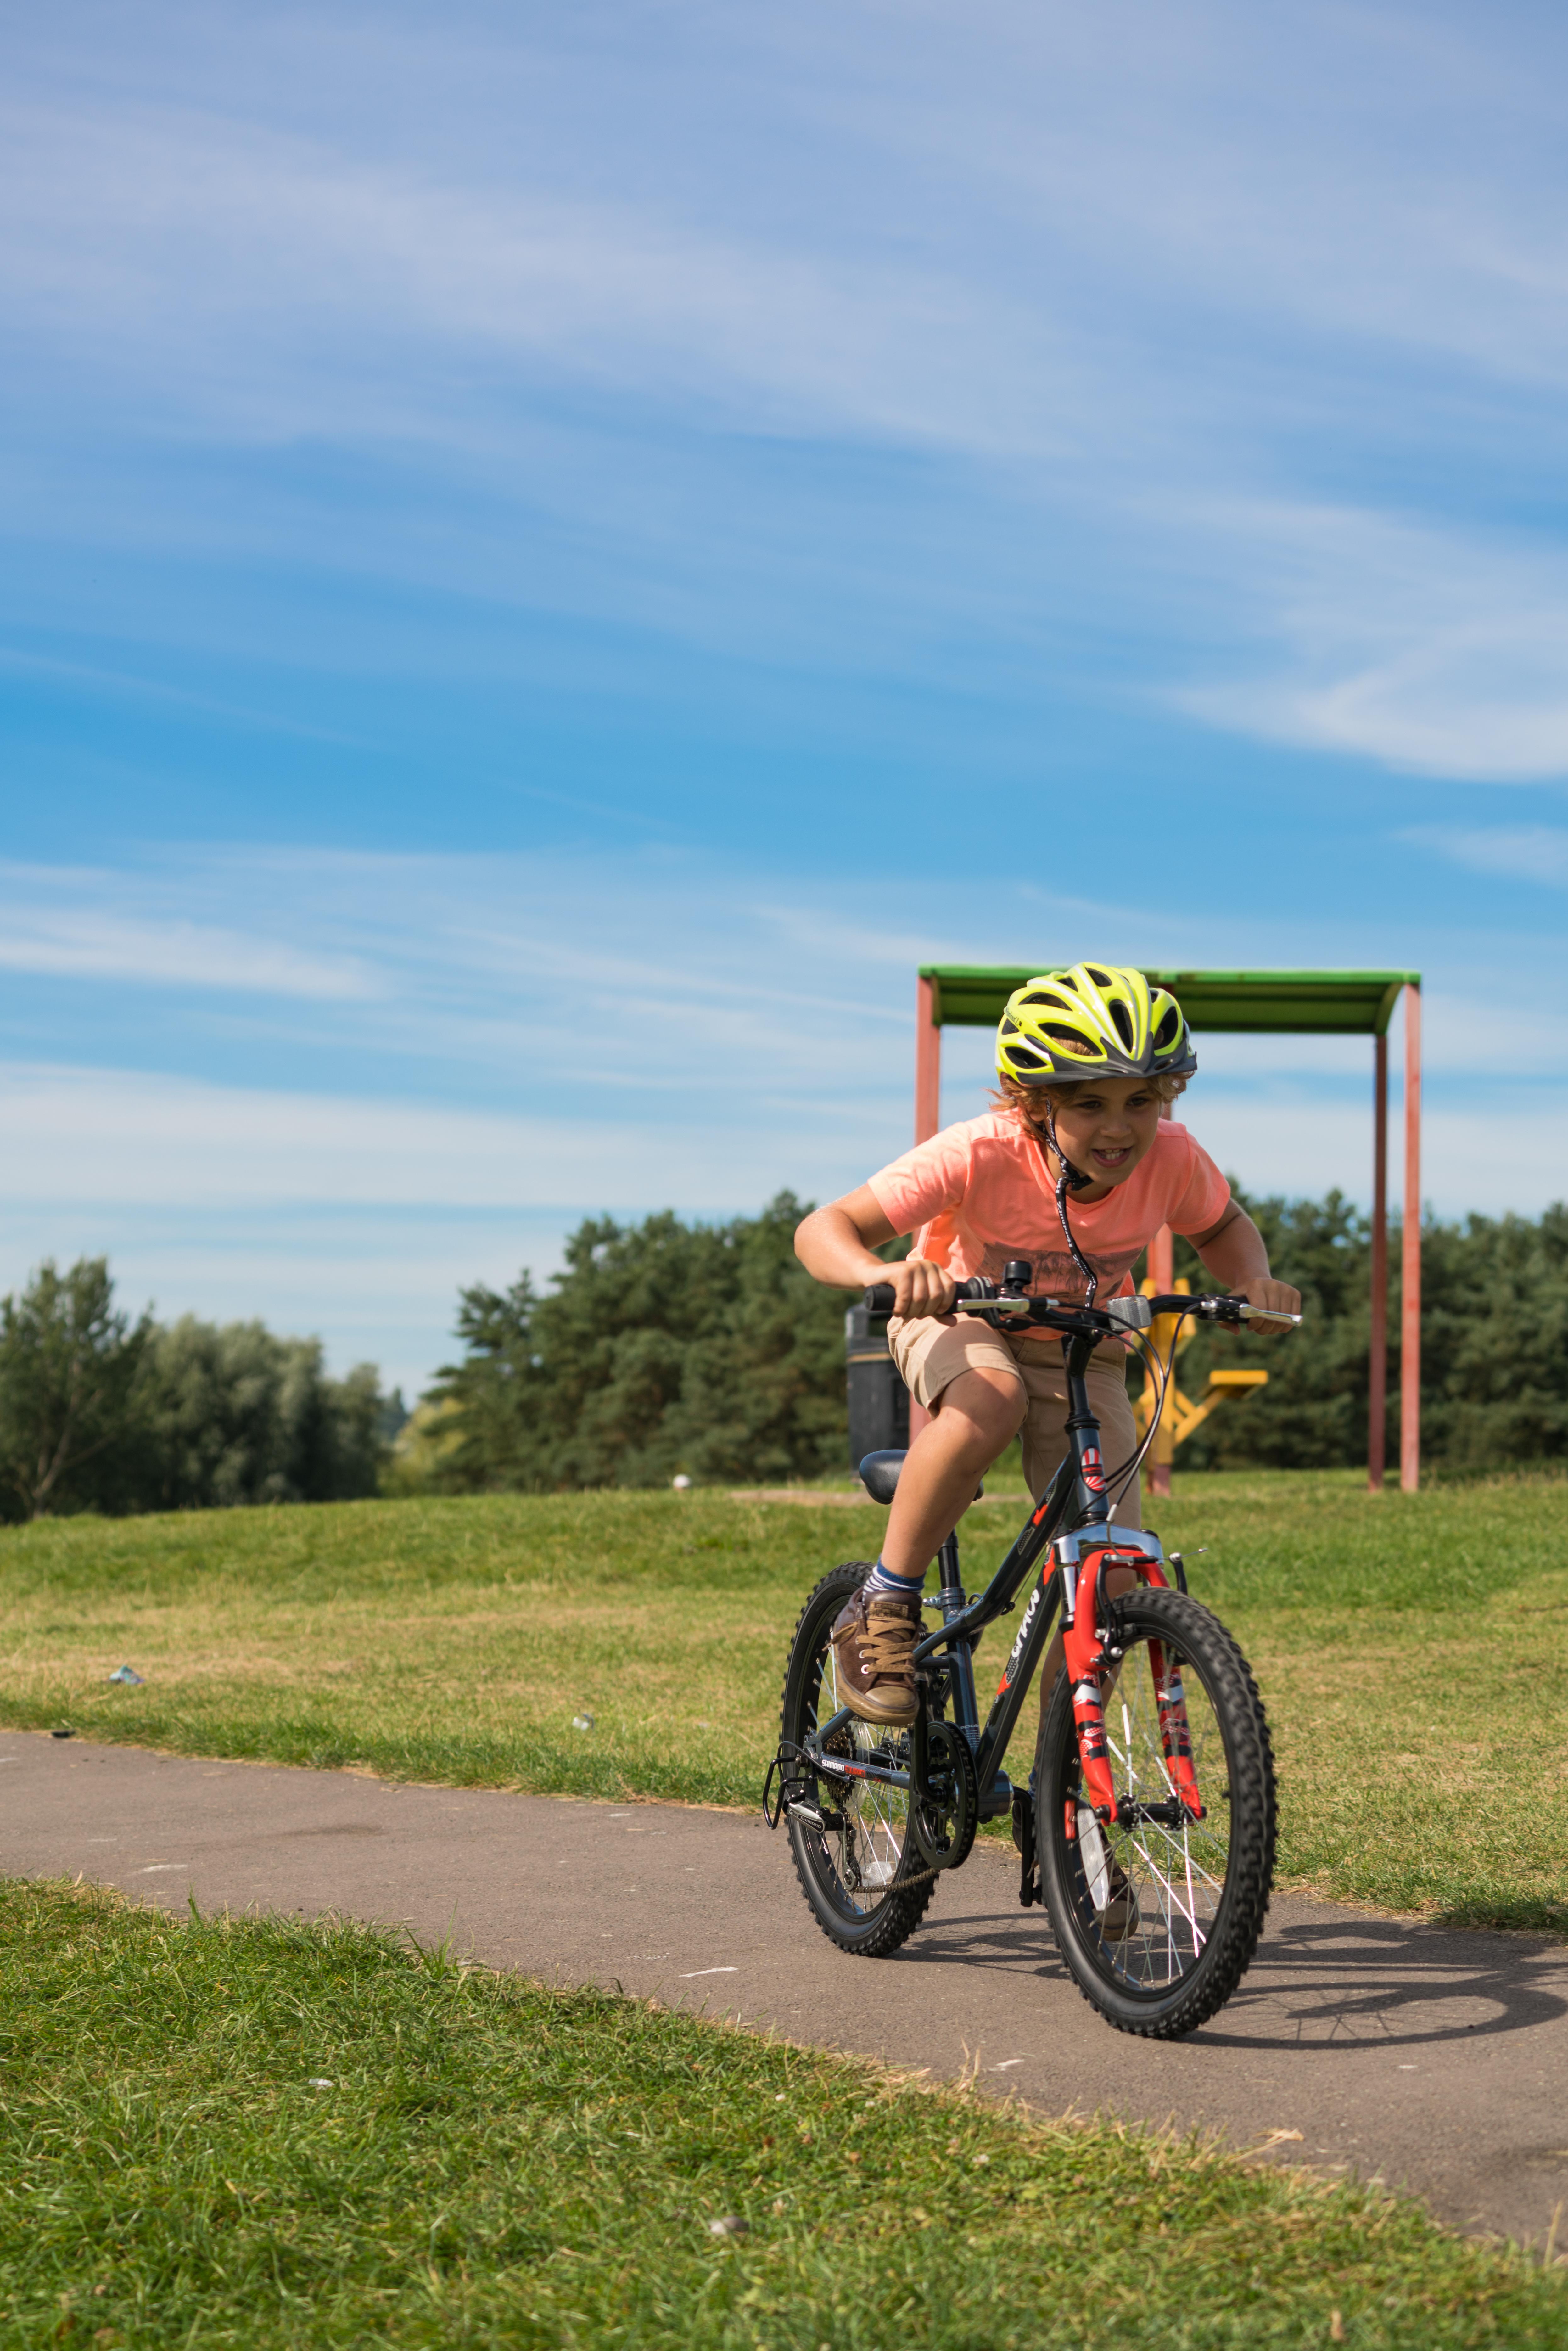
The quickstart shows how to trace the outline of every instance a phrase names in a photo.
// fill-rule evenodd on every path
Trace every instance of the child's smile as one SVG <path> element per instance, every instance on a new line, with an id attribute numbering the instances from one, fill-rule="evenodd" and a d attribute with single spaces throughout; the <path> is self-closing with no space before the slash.
<path id="1" fill-rule="evenodd" d="M 1092 1200 L 1124 1178 L 1137 1166 L 1155 1140 L 1161 1102 L 1142 1079 L 1122 1077 L 1087 1085 L 1055 1109 L 1055 1124 L 1061 1149 L 1071 1165 L 1094 1179 L 1084 1198 Z"/>

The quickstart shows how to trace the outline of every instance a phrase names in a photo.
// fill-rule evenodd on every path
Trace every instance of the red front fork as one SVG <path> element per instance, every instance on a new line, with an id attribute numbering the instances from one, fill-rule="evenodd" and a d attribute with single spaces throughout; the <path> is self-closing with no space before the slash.
<path id="1" fill-rule="evenodd" d="M 1081 1563 L 1073 1624 L 1063 1630 L 1064 1666 L 1070 1680 L 1084 1796 L 1101 1825 L 1110 1825 L 1116 1820 L 1117 1803 L 1109 1759 L 1103 1715 L 1102 1677 L 1104 1670 L 1103 1647 L 1096 1634 L 1096 1578 L 1100 1554 L 1094 1554 Z"/>
<path id="2" fill-rule="evenodd" d="M 1104 1826 L 1117 1819 L 1117 1802 L 1105 1733 L 1103 1685 L 1107 1664 L 1097 1630 L 1102 1563 L 1132 1567 L 1145 1584 L 1166 1589 L 1166 1579 L 1158 1562 L 1143 1555 L 1113 1552 L 1107 1562 L 1105 1552 L 1092 1552 L 1081 1562 L 1074 1623 L 1063 1632 L 1064 1667 L 1070 1677 L 1083 1789 L 1095 1818 Z M 1180 1675 L 1164 1645 L 1151 1641 L 1150 1656 L 1163 1750 L 1173 1787 L 1184 1806 L 1197 1819 L 1204 1811 L 1193 1767 L 1190 1733 Z"/>
<path id="3" fill-rule="evenodd" d="M 1179 1667 L 1163 1644 L 1151 1641 L 1150 1653 L 1163 1748 L 1168 1772 L 1178 1798 L 1194 1819 L 1202 1819 L 1204 1812 L 1192 1761 L 1191 1738 Z"/>

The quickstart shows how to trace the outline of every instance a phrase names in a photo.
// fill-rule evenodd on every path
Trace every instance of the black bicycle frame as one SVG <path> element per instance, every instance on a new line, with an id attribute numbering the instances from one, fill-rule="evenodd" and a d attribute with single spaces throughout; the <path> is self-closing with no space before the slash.
<path id="1" fill-rule="evenodd" d="M 1009 1810 L 1013 1789 L 999 1769 L 1025 1698 L 1060 1610 L 1065 1625 L 1072 1625 L 1077 1602 L 1078 1560 L 1082 1549 L 1106 1545 L 1161 1557 L 1156 1541 L 1145 1535 L 1120 1545 L 1110 1531 L 1110 1500 L 1100 1447 L 1100 1427 L 1088 1398 L 1085 1374 L 1096 1340 L 1085 1333 L 1064 1338 L 1069 1449 L 983 1594 L 970 1604 L 962 1590 L 956 1533 L 945 1541 L 938 1554 L 942 1625 L 921 1639 L 913 1655 L 924 1709 L 932 1684 L 949 1683 L 953 1719 L 970 1743 L 976 1763 L 981 1819 L 996 1817 Z M 1028 1602 L 985 1726 L 979 1724 L 972 1652 L 983 1630 L 1014 1607 L 1017 1595 L 1040 1558 L 1059 1544 L 1060 1557 L 1043 1568 Z M 812 1769 L 831 1779 L 872 1780 L 909 1790 L 911 1771 L 864 1761 L 847 1765 L 820 1751 L 832 1729 L 851 1717 L 848 1708 L 819 1726 Z"/>

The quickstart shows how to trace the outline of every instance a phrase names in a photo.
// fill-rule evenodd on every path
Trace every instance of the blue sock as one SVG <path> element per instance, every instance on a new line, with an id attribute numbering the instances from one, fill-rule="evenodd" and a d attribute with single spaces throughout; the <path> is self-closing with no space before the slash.
<path id="1" fill-rule="evenodd" d="M 883 1595 L 906 1600 L 919 1599 L 925 1581 L 924 1574 L 909 1578 L 900 1577 L 887 1571 L 880 1558 L 863 1588 L 868 1596 Z"/>

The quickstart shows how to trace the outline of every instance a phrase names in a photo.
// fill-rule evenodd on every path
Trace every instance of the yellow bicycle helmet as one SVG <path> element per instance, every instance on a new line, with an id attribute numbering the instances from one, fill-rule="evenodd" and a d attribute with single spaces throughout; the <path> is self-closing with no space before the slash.
<path id="1" fill-rule="evenodd" d="M 1030 1087 L 1096 1077 L 1188 1076 L 1197 1069 L 1197 1057 L 1181 1008 L 1166 989 L 1150 986 L 1143 972 L 1135 968 L 1083 963 L 1032 979 L 1010 995 L 998 1027 L 996 1062 L 998 1073 Z"/>

